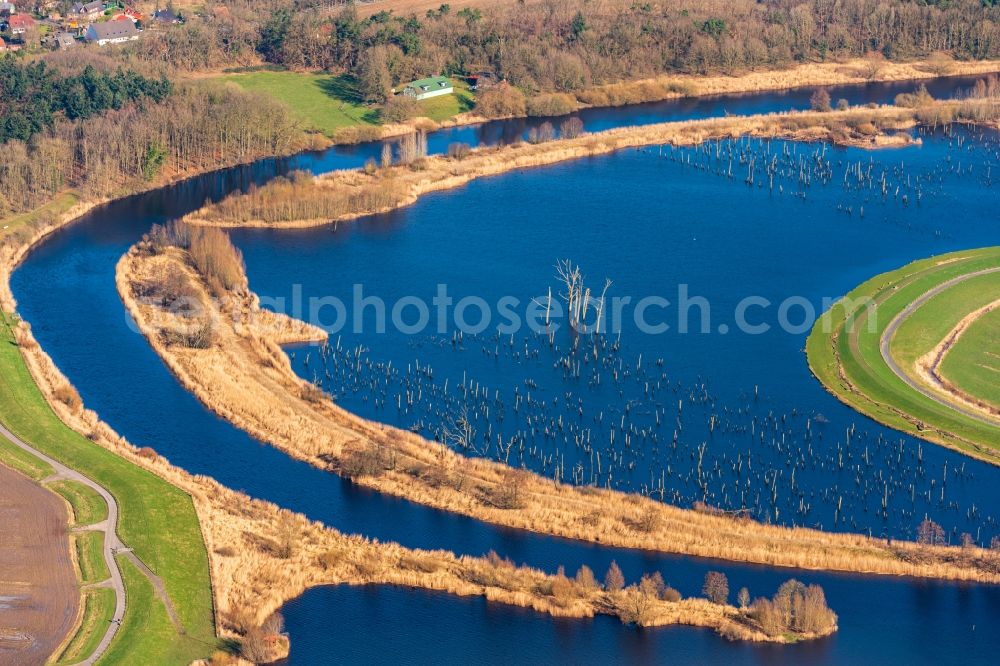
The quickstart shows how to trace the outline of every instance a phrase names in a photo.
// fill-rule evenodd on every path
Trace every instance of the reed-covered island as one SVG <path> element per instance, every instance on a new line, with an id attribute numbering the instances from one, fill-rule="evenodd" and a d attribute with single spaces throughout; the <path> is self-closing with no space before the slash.
<path id="1" fill-rule="evenodd" d="M 361 485 L 427 505 L 500 525 L 610 545 L 790 567 L 992 582 L 1000 582 L 1000 553 L 978 548 L 949 548 L 763 524 L 707 510 L 684 510 L 640 495 L 564 484 L 495 461 L 462 456 L 443 444 L 431 442 L 415 434 L 361 419 L 338 406 L 325 393 L 295 375 L 280 345 L 287 342 L 316 340 L 324 335 L 319 329 L 261 310 L 248 289 L 239 253 L 220 230 L 178 223 L 157 228 L 120 260 L 116 274 L 120 296 L 145 336 L 181 382 L 209 408 L 257 438 L 318 467 L 346 476 Z"/>
<path id="2" fill-rule="evenodd" d="M 421 131 L 402 136 L 394 150 L 387 143 L 379 161 L 370 160 L 363 170 L 341 170 L 317 177 L 299 172 L 244 193 L 235 193 L 184 218 L 189 224 L 223 227 L 261 227 L 288 228 L 317 226 L 384 212 L 409 205 L 425 194 L 461 186 L 469 181 L 514 170 L 544 166 L 568 160 L 601 155 L 624 149 L 660 145 L 685 146 L 743 136 L 827 143 L 871 149 L 906 146 L 920 141 L 907 131 L 918 125 L 937 126 L 956 121 L 983 124 L 995 123 L 1000 114 L 1000 85 L 993 79 L 982 85 L 980 95 L 961 101 L 934 101 L 922 87 L 912 94 L 901 94 L 894 106 L 831 109 L 829 96 L 814 101 L 819 110 L 660 123 L 647 126 L 618 128 L 590 134 L 583 132 L 579 119 L 564 120 L 558 130 L 549 123 L 529 133 L 528 141 L 473 149 L 463 144 L 452 144 L 447 154 L 427 156 L 426 141 Z M 730 173 L 733 178 L 746 174 Z"/>

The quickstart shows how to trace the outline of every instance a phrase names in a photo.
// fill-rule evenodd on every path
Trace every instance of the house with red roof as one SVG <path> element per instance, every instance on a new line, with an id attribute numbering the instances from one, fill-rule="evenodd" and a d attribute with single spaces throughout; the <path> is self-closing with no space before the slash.
<path id="1" fill-rule="evenodd" d="M 8 20 L 8 29 L 11 35 L 20 36 L 18 35 L 23 35 L 35 25 L 35 21 L 28 14 L 18 14 L 11 16 Z"/>

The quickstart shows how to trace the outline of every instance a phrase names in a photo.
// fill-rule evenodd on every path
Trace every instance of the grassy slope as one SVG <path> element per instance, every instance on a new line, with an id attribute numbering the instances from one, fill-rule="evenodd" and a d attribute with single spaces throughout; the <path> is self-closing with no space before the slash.
<path id="1" fill-rule="evenodd" d="M 72 534 L 76 552 L 81 584 L 87 585 L 103 581 L 109 578 L 110 574 L 103 556 L 103 533 L 98 531 L 85 531 Z"/>
<path id="2" fill-rule="evenodd" d="M 915 311 L 901 324 L 890 344 L 890 351 L 901 367 L 912 366 L 916 360 L 942 341 L 953 328 L 967 315 L 1000 297 L 1000 272 L 966 280 L 934 296 Z"/>
<path id="3" fill-rule="evenodd" d="M 470 111 L 474 105 L 473 94 L 466 82 L 452 77 L 455 90 L 454 94 L 436 97 L 418 102 L 421 108 L 421 114 L 434 120 L 440 122 L 463 112 Z"/>
<path id="4" fill-rule="evenodd" d="M 53 474 L 54 470 L 46 463 L 40 460 L 4 439 L 0 438 L 0 462 L 30 478 L 37 481 Z M 0 420 L 2 420 L 2 413 L 0 413 Z"/>
<path id="5" fill-rule="evenodd" d="M 31 211 L 5 218 L 0 222 L 0 241 L 8 234 L 13 234 L 26 225 L 30 225 L 39 217 L 43 215 L 57 216 L 67 211 L 79 202 L 80 198 L 79 194 L 74 191 L 68 191 L 58 195 L 47 203 Z"/>
<path id="6" fill-rule="evenodd" d="M 1000 408 L 1000 307 L 980 317 L 967 329 L 945 356 L 941 366 L 941 373 L 949 380 L 969 394 Z M 1000 295 L 1000 291 L 993 294 Z"/>
<path id="7" fill-rule="evenodd" d="M 107 519 L 108 507 L 102 497 L 89 487 L 72 480 L 61 480 L 48 484 L 48 487 L 66 499 L 71 506 L 73 511 L 72 524 L 76 526 L 92 525 Z"/>
<path id="8" fill-rule="evenodd" d="M 361 125 L 377 125 L 380 121 L 378 109 L 363 104 L 353 79 L 348 75 L 331 76 L 326 74 L 266 70 L 244 73 L 221 75 L 219 80 L 232 82 L 247 90 L 263 92 L 288 105 L 294 117 L 307 127 L 331 136 L 340 128 Z M 421 114 L 439 122 L 471 109 L 473 105 L 473 94 L 465 81 L 453 79 L 456 94 L 437 97 L 420 102 Z"/>
<path id="9" fill-rule="evenodd" d="M 57 664 L 76 664 L 94 651 L 108 624 L 113 618 L 115 599 L 114 591 L 109 588 L 92 588 L 84 591 L 83 600 L 83 615 L 79 628 L 55 662 Z"/>
<path id="10" fill-rule="evenodd" d="M 282 71 L 258 71 L 246 73 L 224 75 L 219 79 L 233 82 L 247 90 L 263 92 L 288 105 L 294 117 L 300 121 L 308 128 L 330 135 L 342 127 L 377 123 L 377 113 L 363 104 L 357 92 L 352 78 L 346 75 L 334 76 L 319 74 Z"/>
<path id="11" fill-rule="evenodd" d="M 156 598 L 152 584 L 129 560 L 119 557 L 118 561 L 127 589 L 127 605 L 136 608 L 135 612 L 127 613 L 118 634 L 107 652 L 97 663 L 102 666 L 125 664 L 187 664 L 198 655 L 204 656 L 212 652 L 216 642 L 206 642 L 195 636 L 177 636 L 162 602 Z"/>
<path id="12" fill-rule="evenodd" d="M 114 495 L 120 506 L 119 534 L 145 563 L 162 578 L 187 634 L 185 638 L 176 634 L 168 621 L 158 634 L 175 649 L 176 663 L 185 663 L 210 653 L 215 645 L 214 620 L 207 556 L 193 504 L 187 494 L 153 474 L 130 463 L 83 437 L 62 423 L 47 404 L 31 377 L 7 326 L 0 324 L 0 421 L 14 433 L 43 452 L 80 471 L 105 487 Z M 132 602 L 127 613 L 151 614 L 151 610 Z M 132 663 L 174 663 L 143 659 Z"/>
<path id="13" fill-rule="evenodd" d="M 838 303 L 819 319 L 807 342 L 807 355 L 811 370 L 829 390 L 850 406 L 887 425 L 996 463 L 1000 461 L 1000 432 L 973 419 L 968 418 L 914 391 L 895 375 L 882 360 L 879 345 L 881 334 L 890 321 L 910 303 L 931 288 L 950 278 L 1000 263 L 1000 248 L 987 248 L 919 261 L 897 270 L 874 277 L 848 294 L 848 299 L 872 298 L 877 304 L 876 326 L 868 327 L 867 309 L 860 308 L 846 314 L 843 303 Z M 845 327 L 847 314 L 856 314 L 853 325 Z M 945 258 L 963 257 L 961 261 L 939 263 Z M 919 428 L 916 420 L 935 429 Z M 849 383 L 840 376 L 841 371 L 845 373 Z"/>

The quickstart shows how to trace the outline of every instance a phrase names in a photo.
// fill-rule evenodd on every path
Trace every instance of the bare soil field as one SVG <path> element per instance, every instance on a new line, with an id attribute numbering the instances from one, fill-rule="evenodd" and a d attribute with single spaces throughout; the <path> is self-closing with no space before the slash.
<path id="1" fill-rule="evenodd" d="M 0 664 L 42 664 L 60 645 L 76 621 L 79 601 L 79 591 L 69 547 L 68 516 L 64 503 L 54 494 L 7 467 L 0 465 L 0 523 L 3 535 L 0 551 Z"/>

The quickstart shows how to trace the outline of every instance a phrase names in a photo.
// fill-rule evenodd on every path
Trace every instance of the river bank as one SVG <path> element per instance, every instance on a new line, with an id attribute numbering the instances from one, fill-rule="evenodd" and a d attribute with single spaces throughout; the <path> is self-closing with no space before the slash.
<path id="1" fill-rule="evenodd" d="M 359 484 L 422 504 L 500 525 L 602 544 L 788 567 L 993 582 L 1000 581 L 1000 564 L 995 553 L 983 549 L 929 548 L 908 542 L 889 542 L 848 534 L 830 534 L 802 528 L 791 529 L 674 507 L 640 496 L 589 487 L 568 486 L 497 462 L 463 456 L 415 434 L 370 422 L 346 412 L 320 391 L 294 374 L 275 336 L 257 324 L 261 317 L 254 298 L 244 294 L 234 298 L 214 299 L 201 279 L 177 252 L 155 253 L 148 245 L 132 249 L 118 264 L 117 277 L 119 296 L 149 342 L 181 382 L 210 409 L 257 438 L 315 466 L 347 476 Z M 189 312 L 166 311 L 154 284 L 165 274 L 183 274 L 199 305 L 199 313 L 193 321 Z M 213 342 L 195 347 L 169 343 L 179 338 L 174 331 L 201 327 L 205 320 L 212 321 Z"/>
<path id="2" fill-rule="evenodd" d="M 521 143 L 474 149 L 456 148 L 447 155 L 414 158 L 363 170 L 336 171 L 316 178 L 280 179 L 244 194 L 236 194 L 184 217 L 189 224 L 228 227 L 306 228 L 382 213 L 412 204 L 423 194 L 458 187 L 478 178 L 575 159 L 607 154 L 618 150 L 656 145 L 688 146 L 727 138 L 748 137 L 831 143 L 868 149 L 905 146 L 920 141 L 904 131 L 920 123 L 955 118 L 959 110 L 988 109 L 995 112 L 991 99 L 963 102 L 928 102 L 918 109 L 888 106 L 837 111 L 815 111 L 662 123 L 640 127 L 627 127 L 534 143 Z"/>

